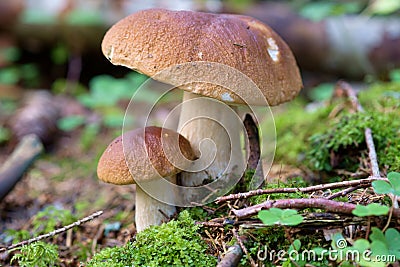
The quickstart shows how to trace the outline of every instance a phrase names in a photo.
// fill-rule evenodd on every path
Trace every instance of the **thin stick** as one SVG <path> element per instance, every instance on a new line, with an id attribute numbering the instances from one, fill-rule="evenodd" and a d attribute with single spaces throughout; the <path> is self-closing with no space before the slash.
<path id="1" fill-rule="evenodd" d="M 243 255 L 243 251 L 238 243 L 235 243 L 234 245 L 228 248 L 228 250 L 221 260 L 218 264 L 217 267 L 234 267 L 238 266 L 239 262 Z"/>
<path id="2" fill-rule="evenodd" d="M 382 232 L 385 232 L 390 225 L 391 219 L 393 215 L 393 211 L 395 210 L 395 206 L 393 203 L 392 205 L 389 212 L 388 220 L 385 226 L 382 230 Z M 397 201 L 397 196 L 391 196 L 392 203 L 398 202 Z"/>
<path id="3" fill-rule="evenodd" d="M 357 97 L 357 95 L 351 86 L 351 85 L 344 81 L 339 81 L 337 84 L 337 88 L 338 88 L 342 89 L 345 94 L 349 99 L 355 111 L 360 112 L 364 112 L 364 110 L 359 101 Z"/>
<path id="4" fill-rule="evenodd" d="M 62 233 L 76 226 L 78 226 L 82 224 L 92 220 L 97 217 L 104 213 L 102 212 L 104 211 L 98 211 L 94 213 L 77 221 L 73 223 L 63 227 L 55 230 L 46 234 L 41 235 L 37 237 L 14 244 L 5 248 L 0 248 L 0 252 L 13 249 L 21 246 L 25 245 L 42 240 L 43 239 Z"/>
<path id="5" fill-rule="evenodd" d="M 379 165 L 378 164 L 377 156 L 371 130 L 370 128 L 366 128 L 364 134 L 365 136 L 365 140 L 368 148 L 371 167 L 372 177 L 380 177 Z M 337 83 L 338 87 L 343 90 L 345 94 L 350 100 L 354 109 L 358 112 L 362 113 L 365 111 L 364 110 L 357 97 L 357 95 L 351 86 L 351 85 L 346 82 L 342 81 L 341 81 Z"/>
<path id="6" fill-rule="evenodd" d="M 364 179 L 347 181 L 345 181 L 325 184 L 321 184 L 302 188 L 284 188 L 264 189 L 260 189 L 249 191 L 249 192 L 233 194 L 217 198 L 216 201 L 217 203 L 224 202 L 232 200 L 249 198 L 249 197 L 266 194 L 281 193 L 296 193 L 300 192 L 305 193 L 318 191 L 322 190 L 333 189 L 348 187 L 358 186 L 363 187 L 369 187 L 373 181 L 378 180 L 382 180 L 389 181 L 385 178 L 381 178 L 372 177 Z"/>
<path id="7" fill-rule="evenodd" d="M 365 131 L 365 135 L 366 143 L 368 148 L 372 174 L 373 177 L 380 177 L 379 165 L 378 164 L 377 156 L 373 139 L 372 134 L 372 132 L 370 128 L 366 128 Z"/>
<path id="8" fill-rule="evenodd" d="M 23 137 L 13 152 L 8 158 L 6 162 L 0 168 L 0 200 L 4 198 L 13 188 L 23 176 L 25 172 L 34 161 L 44 150 L 43 145 L 39 138 L 36 134 L 30 134 Z"/>
<path id="9" fill-rule="evenodd" d="M 353 209 L 355 209 L 356 205 L 351 203 L 341 202 L 336 201 L 323 198 L 314 198 L 310 199 L 282 199 L 276 200 L 266 201 L 260 204 L 237 210 L 233 210 L 234 215 L 240 219 L 252 216 L 258 213 L 261 209 L 278 208 L 284 209 L 289 208 L 299 209 L 312 208 L 319 208 L 329 212 L 348 214 L 352 214 Z M 400 209 L 393 209 L 393 217 L 400 218 Z"/>
<path id="10" fill-rule="evenodd" d="M 257 267 L 257 265 L 254 261 L 250 254 L 249 254 L 247 249 L 244 245 L 242 239 L 238 234 L 235 229 L 232 229 L 232 232 L 239 245 L 244 253 L 248 256 L 250 263 L 251 266 L 253 267 Z"/>
<path id="11" fill-rule="evenodd" d="M 358 186 L 354 186 L 356 187 L 351 187 L 340 191 L 333 194 L 327 197 L 327 199 L 331 199 L 330 200 L 334 199 L 338 197 L 342 197 L 358 189 L 359 189 L 364 187 Z"/>

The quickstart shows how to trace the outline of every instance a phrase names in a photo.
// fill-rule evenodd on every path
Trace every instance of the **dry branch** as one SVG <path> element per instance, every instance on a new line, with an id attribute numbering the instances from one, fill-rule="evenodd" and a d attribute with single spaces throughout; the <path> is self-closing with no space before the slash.
<path id="1" fill-rule="evenodd" d="M 43 235 L 20 242 L 4 248 L 0 248 L 0 252 L 13 249 L 25 245 L 42 240 L 49 237 L 65 232 L 74 227 L 82 224 L 92 220 L 97 217 L 103 214 L 103 211 L 98 211 L 94 213 L 77 221 L 73 223 Z"/>
<path id="2" fill-rule="evenodd" d="M 371 167 L 372 177 L 380 177 L 379 165 L 378 164 L 377 155 L 373 139 L 372 132 L 370 128 L 366 128 L 364 133 L 365 137 L 365 140 L 368 148 L 369 156 Z M 352 104 L 354 110 L 361 113 L 365 111 L 364 110 L 357 97 L 357 95 L 351 86 L 351 85 L 346 82 L 340 80 L 337 84 L 337 90 L 342 90 L 345 94 L 350 100 Z"/>
<path id="3" fill-rule="evenodd" d="M 238 266 L 239 262 L 243 255 L 243 252 L 239 244 L 235 243 L 234 245 L 228 248 L 228 250 L 225 255 L 217 265 L 217 267 L 234 267 Z"/>
<path id="4" fill-rule="evenodd" d="M 249 198 L 249 197 L 266 194 L 281 193 L 306 193 L 318 191 L 322 190 L 343 188 L 348 187 L 358 186 L 361 188 L 369 187 L 374 180 L 380 180 L 389 181 L 385 178 L 377 178 L 371 177 L 365 179 L 346 181 L 325 184 L 321 184 L 302 188 L 284 188 L 264 189 L 260 189 L 249 191 L 249 192 L 233 194 L 217 198 L 216 201 L 218 203 L 232 200 Z"/>
<path id="5" fill-rule="evenodd" d="M 31 134 L 23 137 L 13 152 L 6 161 L 0 168 L 0 201 L 12 190 L 15 185 L 21 178 L 23 174 L 26 170 L 32 163 L 35 159 L 43 150 L 43 146 L 41 142 L 35 134 Z"/>
<path id="6" fill-rule="evenodd" d="M 284 209 L 291 208 L 295 209 L 316 208 L 323 209 L 326 211 L 330 212 L 348 214 L 352 214 L 353 209 L 355 209 L 356 205 L 351 203 L 341 202 L 330 200 L 323 198 L 315 198 L 311 199 L 282 199 L 276 200 L 266 201 L 260 204 L 245 208 L 237 210 L 233 210 L 234 215 L 240 219 L 252 216 L 258 213 L 261 209 L 279 208 Z M 395 209 L 393 212 L 393 217 L 400 218 L 400 209 Z"/>

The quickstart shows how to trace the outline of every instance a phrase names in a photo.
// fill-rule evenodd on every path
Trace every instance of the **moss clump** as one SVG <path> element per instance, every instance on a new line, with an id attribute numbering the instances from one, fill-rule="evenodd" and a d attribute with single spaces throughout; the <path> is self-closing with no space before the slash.
<path id="1" fill-rule="evenodd" d="M 284 162 L 287 164 L 291 164 L 296 165 L 304 159 L 305 152 L 308 150 L 308 145 L 305 141 L 318 130 L 322 130 L 325 126 L 320 122 L 327 118 L 333 107 L 329 105 L 322 106 L 311 111 L 307 111 L 305 107 L 307 105 L 299 98 L 294 101 L 286 105 L 283 111 L 284 112 L 274 111 L 274 119 L 277 135 L 276 142 L 275 160 Z M 270 127 L 274 127 L 274 125 L 269 125 L 263 124 L 261 126 L 264 132 Z"/>
<path id="2" fill-rule="evenodd" d="M 56 266 L 59 258 L 58 251 L 57 252 L 58 247 L 56 245 L 39 241 L 38 242 L 32 243 L 28 245 L 24 245 L 19 249 L 20 253 L 15 254 L 11 260 L 11 264 L 12 262 L 17 261 L 20 267 L 24 267 L 39 266 L 37 267 L 52 266 Z"/>
<path id="3" fill-rule="evenodd" d="M 109 267 L 140 266 L 215 266 L 217 261 L 213 256 L 206 254 L 207 246 L 198 233 L 199 226 L 195 224 L 187 211 L 181 212 L 178 220 L 174 220 L 159 226 L 153 226 L 137 234 L 136 240 L 121 247 L 107 248 L 96 254 L 86 266 L 89 267 Z"/>
<path id="4" fill-rule="evenodd" d="M 359 93 L 359 100 L 366 112 L 360 114 L 349 113 L 349 109 L 343 109 L 345 103 L 349 101 L 345 98 L 334 99 L 330 103 L 315 105 L 311 108 L 299 99 L 287 105 L 283 112 L 275 112 L 275 121 L 277 132 L 277 142 L 275 160 L 288 164 L 298 165 L 300 163 L 306 163 L 311 169 L 321 171 L 330 171 L 337 168 L 353 171 L 360 166 L 360 158 L 367 157 L 368 152 L 365 142 L 364 132 L 366 127 L 371 128 L 381 170 L 390 171 L 395 171 L 400 169 L 400 112 L 400 83 L 391 82 L 387 83 L 377 83 Z M 273 125 L 261 125 L 266 129 Z"/>
<path id="5" fill-rule="evenodd" d="M 382 169 L 392 170 L 396 170 L 400 168 L 400 120 L 396 119 L 400 114 L 395 114 L 399 112 L 374 112 L 368 111 L 364 113 L 343 114 L 338 120 L 334 122 L 325 130 L 310 137 L 310 149 L 307 154 L 308 159 L 311 167 L 316 170 L 330 171 L 334 168 L 344 169 L 354 171 L 358 168 L 359 162 L 359 156 L 367 154 L 367 150 L 364 131 L 368 126 L 372 131 L 374 142 L 378 157 L 379 164 Z"/>

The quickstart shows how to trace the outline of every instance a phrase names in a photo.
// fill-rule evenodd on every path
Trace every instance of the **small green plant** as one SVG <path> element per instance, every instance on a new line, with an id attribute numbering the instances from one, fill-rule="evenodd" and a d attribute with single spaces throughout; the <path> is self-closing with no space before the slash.
<path id="1" fill-rule="evenodd" d="M 397 113 L 366 112 L 364 113 L 355 113 L 342 116 L 321 132 L 316 133 L 309 138 L 310 145 L 310 149 L 307 153 L 307 158 L 311 167 L 316 170 L 330 171 L 335 167 L 354 171 L 359 165 L 358 156 L 362 155 L 362 151 L 366 151 L 364 130 L 369 127 L 372 131 L 376 148 L 378 152 L 379 162 L 382 168 L 397 168 L 399 163 L 395 159 L 400 156 L 395 154 L 400 152 L 400 138 L 398 131 L 399 122 L 395 120 Z M 336 166 L 331 164 L 332 152 L 340 158 L 340 163 Z M 388 154 L 394 154 L 389 158 Z"/>
<path id="2" fill-rule="evenodd" d="M 26 240 L 30 238 L 31 237 L 29 232 L 28 231 L 23 229 L 21 230 L 8 229 L 5 231 L 6 237 L 5 241 L 8 242 L 12 240 L 12 243 L 17 243 L 23 241 L 21 240 Z"/>
<path id="3" fill-rule="evenodd" d="M 351 212 L 355 215 L 360 217 L 369 216 L 375 216 L 386 215 L 389 211 L 390 208 L 386 206 L 381 205 L 377 203 L 372 203 L 366 206 L 361 205 L 357 205 L 355 209 Z"/>
<path id="4" fill-rule="evenodd" d="M 335 257 L 336 262 L 342 266 L 366 266 L 366 267 L 379 266 L 383 267 L 400 259 L 400 234 L 395 228 L 389 228 L 384 234 L 378 227 L 372 227 L 372 232 L 368 240 L 362 238 L 355 240 L 352 246 L 348 246 L 347 242 L 341 233 L 332 234 L 332 241 L 331 246 L 334 252 L 334 255 L 326 255 L 328 254 L 326 249 L 318 248 L 314 248 L 314 251 L 321 257 L 323 252 L 326 253 L 325 256 Z"/>
<path id="5" fill-rule="evenodd" d="M 381 180 L 379 180 L 372 182 L 372 185 L 376 194 L 392 194 L 400 197 L 400 173 L 396 172 L 390 172 L 387 176 L 389 183 L 385 181 Z"/>
<path id="6" fill-rule="evenodd" d="M 179 220 L 173 220 L 165 224 L 158 226 L 153 226 L 137 234 L 136 240 L 121 247 L 107 248 L 93 256 L 92 260 L 87 265 L 87 267 L 113 267 L 136 266 L 216 266 L 216 259 L 212 256 L 206 254 L 207 246 L 201 238 L 198 232 L 200 226 L 196 225 L 187 211 L 182 211 L 179 216 Z"/>
<path id="7" fill-rule="evenodd" d="M 259 219 L 266 225 L 272 225 L 276 224 L 281 225 L 292 226 L 300 224 L 305 219 L 299 214 L 298 214 L 297 210 L 289 209 L 281 210 L 283 209 L 275 208 L 271 208 L 267 210 L 261 210 L 258 214 Z"/>
<path id="8" fill-rule="evenodd" d="M 85 117 L 80 115 L 71 115 L 73 116 L 64 117 L 59 120 L 58 120 L 57 124 L 58 128 L 64 131 L 71 131 L 76 129 L 76 128 L 85 124 Z"/>
<path id="9" fill-rule="evenodd" d="M 58 255 L 57 246 L 52 244 L 47 243 L 40 241 L 27 245 L 25 245 L 20 248 L 20 253 L 15 254 L 11 259 L 11 263 L 17 261 L 20 267 L 43 267 L 56 266 L 58 261 Z"/>
<path id="10" fill-rule="evenodd" d="M 43 233 L 47 233 L 53 231 L 58 227 L 72 223 L 77 219 L 73 216 L 70 210 L 60 209 L 54 206 L 47 206 L 46 208 L 36 214 L 32 222 L 34 235 L 38 235 Z"/>
<path id="11" fill-rule="evenodd" d="M 362 8 L 362 6 L 360 3 L 352 1 L 347 2 L 337 1 L 308 1 L 308 3 L 304 4 L 299 11 L 300 15 L 314 21 L 319 21 L 327 17 L 343 15 L 344 14 L 352 14 L 360 12 Z"/>

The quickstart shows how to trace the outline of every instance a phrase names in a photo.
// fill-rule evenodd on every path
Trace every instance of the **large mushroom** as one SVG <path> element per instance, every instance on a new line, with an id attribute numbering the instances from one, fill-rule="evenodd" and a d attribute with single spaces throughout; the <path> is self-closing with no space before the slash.
<path id="1" fill-rule="evenodd" d="M 204 171 L 195 173 L 183 172 L 182 185 L 191 186 L 201 185 L 206 179 L 216 179 L 222 175 L 238 174 L 235 170 L 243 169 L 244 162 L 240 145 L 240 131 L 226 131 L 221 125 L 234 129 L 241 129 L 240 121 L 232 118 L 232 110 L 224 108 L 222 102 L 198 101 L 189 101 L 203 96 L 219 100 L 226 103 L 235 109 L 235 105 L 276 105 L 293 99 L 302 87 L 301 77 L 294 57 L 289 47 L 271 28 L 256 19 L 242 15 L 216 14 L 188 11 L 172 11 L 161 9 L 150 9 L 137 12 L 117 22 L 106 34 L 102 43 L 102 52 L 114 65 L 122 65 L 147 75 L 162 82 L 176 86 L 184 90 L 184 94 L 178 131 L 189 140 L 196 154 L 201 158 L 206 154 L 212 158 L 204 161 L 214 161 Z M 245 88 L 227 88 L 220 84 L 190 82 L 191 75 L 183 65 L 190 62 L 195 66 L 201 62 L 219 63 L 232 68 L 250 78 L 262 93 L 256 95 Z M 202 74 L 206 81 L 218 76 L 227 76 L 226 72 L 211 64 L 207 72 L 196 72 Z M 218 152 L 203 150 L 200 145 L 201 141 L 209 138 L 213 140 Z M 191 120 L 199 116 L 204 118 L 209 115 L 214 120 Z M 171 68 L 175 70 L 158 76 L 159 73 Z M 182 79 L 188 83 L 182 83 L 181 77 L 186 75 L 186 79 Z M 229 77 L 235 83 L 236 77 Z"/>
<path id="2" fill-rule="evenodd" d="M 151 225 L 158 225 L 167 220 L 176 212 L 175 206 L 160 201 L 147 194 L 137 183 L 145 183 L 153 180 L 171 177 L 181 171 L 175 166 L 183 166 L 195 158 L 189 142 L 182 136 L 174 131 L 160 127 L 150 126 L 151 127 L 142 128 L 127 132 L 113 140 L 103 153 L 98 163 L 97 172 L 99 179 L 105 182 L 119 185 L 136 184 L 135 220 L 137 231 L 141 231 Z M 174 192 L 162 192 L 169 195 L 166 198 L 173 202 Z"/>

